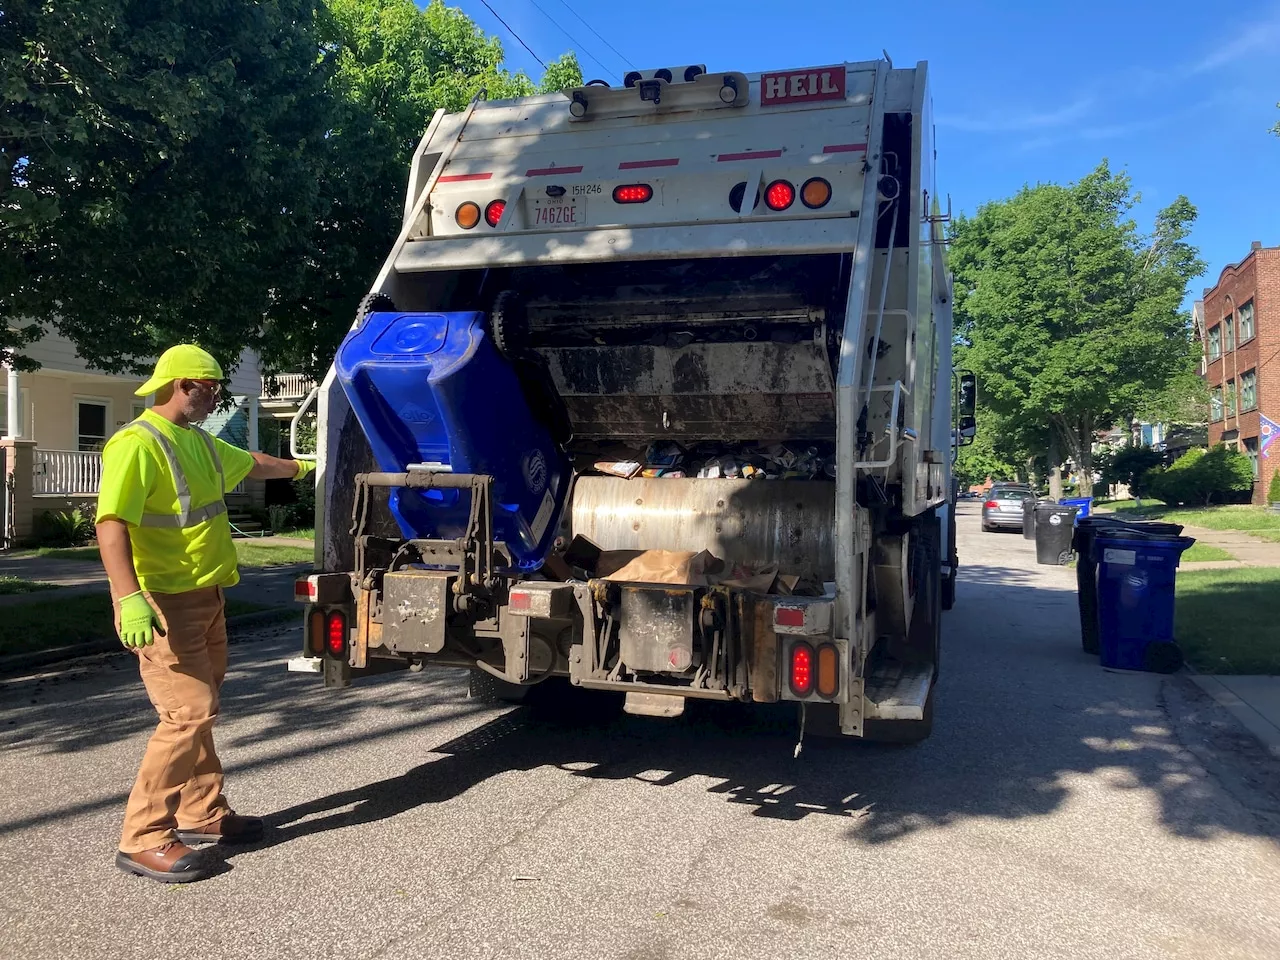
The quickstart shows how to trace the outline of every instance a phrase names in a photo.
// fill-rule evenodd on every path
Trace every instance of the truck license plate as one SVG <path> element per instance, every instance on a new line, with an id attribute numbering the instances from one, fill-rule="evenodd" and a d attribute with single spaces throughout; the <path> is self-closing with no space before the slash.
<path id="1" fill-rule="evenodd" d="M 552 199 L 533 201 L 533 224 L 534 228 L 555 227 L 579 227 L 585 224 L 585 202 L 577 198 L 556 198 Z"/>

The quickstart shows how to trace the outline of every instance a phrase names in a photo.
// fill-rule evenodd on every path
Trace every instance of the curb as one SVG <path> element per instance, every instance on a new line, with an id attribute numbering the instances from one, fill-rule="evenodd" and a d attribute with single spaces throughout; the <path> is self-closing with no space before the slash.
<path id="1" fill-rule="evenodd" d="M 31 652 L 0 656 L 0 676 L 13 676 L 41 667 L 87 656 L 107 654 L 123 655 L 131 651 L 122 646 L 118 639 L 113 637 Z M 276 607 L 265 610 L 229 617 L 226 621 L 229 634 L 228 643 L 236 643 L 235 637 L 230 635 L 234 628 L 260 625 L 292 619 L 299 612 L 291 607 Z"/>
<path id="2" fill-rule="evenodd" d="M 1262 743 L 1263 747 L 1275 757 L 1280 758 L 1280 731 L 1257 710 L 1227 687 L 1213 675 L 1201 674 L 1191 671 L 1187 677 L 1216 703 L 1234 717 L 1236 721 Z"/>

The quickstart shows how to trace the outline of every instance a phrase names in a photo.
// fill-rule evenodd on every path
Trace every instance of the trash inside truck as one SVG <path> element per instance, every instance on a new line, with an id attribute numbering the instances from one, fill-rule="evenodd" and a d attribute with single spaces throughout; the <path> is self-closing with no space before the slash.
<path id="1" fill-rule="evenodd" d="M 637 72 L 556 94 L 470 104 L 462 113 L 436 113 L 412 160 L 402 230 L 314 399 L 318 417 L 317 571 L 296 584 L 305 610 L 303 650 L 288 666 L 338 688 L 394 667 L 470 669 L 474 691 L 517 701 L 534 692 L 611 691 L 632 714 L 678 717 L 689 699 L 798 704 L 797 720 L 809 735 L 915 742 L 929 735 L 939 674 L 941 613 L 955 598 L 953 454 L 973 433 L 972 378 L 953 372 L 950 280 L 934 168 L 934 131 L 925 63 L 904 70 L 883 60 L 749 75 L 692 65 Z"/>

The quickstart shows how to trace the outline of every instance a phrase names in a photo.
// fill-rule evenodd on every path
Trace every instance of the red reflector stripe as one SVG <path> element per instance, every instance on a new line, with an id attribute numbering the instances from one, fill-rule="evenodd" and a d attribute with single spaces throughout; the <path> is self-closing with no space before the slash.
<path id="1" fill-rule="evenodd" d="M 868 147 L 868 143 L 858 143 L 854 144 L 846 144 L 828 145 L 823 148 L 823 153 L 828 154 L 850 152 L 865 152 Z"/>
<path id="2" fill-rule="evenodd" d="M 802 608 L 792 607 L 777 607 L 775 611 L 775 624 L 779 626 L 796 627 L 803 627 L 805 620 L 805 612 Z"/>
<path id="3" fill-rule="evenodd" d="M 724 154 L 718 155 L 717 162 L 760 159 L 770 159 L 782 157 L 782 150 L 759 151 L 753 151 L 740 153 Z"/>
<path id="4" fill-rule="evenodd" d="M 583 168 L 580 164 L 579 166 L 554 167 L 529 169 L 526 173 L 526 177 L 553 176 L 559 174 L 576 174 L 582 172 Z"/>
<path id="5" fill-rule="evenodd" d="M 662 159 L 621 162 L 618 167 L 619 170 L 639 169 L 644 168 L 675 166 L 679 163 L 679 158 L 671 158 L 667 159 Z"/>
<path id="6" fill-rule="evenodd" d="M 529 593 L 512 592 L 510 595 L 509 606 L 513 609 L 529 609 L 531 606 L 531 597 Z"/>
<path id="7" fill-rule="evenodd" d="M 442 175 L 437 182 L 444 183 L 490 180 L 493 173 L 485 173 L 462 174 L 452 175 Z"/>
<path id="8" fill-rule="evenodd" d="M 317 594 L 317 590 L 316 585 L 308 580 L 304 580 L 295 581 L 295 598 L 315 600 Z"/>

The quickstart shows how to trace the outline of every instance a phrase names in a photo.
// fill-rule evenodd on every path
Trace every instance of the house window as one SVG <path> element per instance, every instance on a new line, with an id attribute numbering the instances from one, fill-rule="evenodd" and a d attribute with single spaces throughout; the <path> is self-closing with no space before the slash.
<path id="1" fill-rule="evenodd" d="M 1237 397 L 1237 392 L 1235 380 L 1229 380 L 1226 385 L 1225 409 L 1227 417 L 1232 417 L 1236 415 Z"/>
<path id="2" fill-rule="evenodd" d="M 1221 356 L 1222 350 L 1222 331 L 1220 325 L 1216 325 L 1208 331 L 1208 356 L 1210 361 L 1215 360 Z"/>
<path id="3" fill-rule="evenodd" d="M 1229 316 L 1223 319 L 1222 325 L 1225 332 L 1225 337 L 1224 352 L 1229 352 L 1235 349 L 1235 325 L 1233 316 Z"/>
<path id="4" fill-rule="evenodd" d="M 108 426 L 109 420 L 108 402 L 99 400 L 76 399 L 77 449 L 82 452 L 101 450 L 109 434 Z"/>
<path id="5" fill-rule="evenodd" d="M 1221 386 L 1212 388 L 1210 400 L 1210 421 L 1217 421 L 1223 419 L 1223 392 Z"/>
<path id="6" fill-rule="evenodd" d="M 30 439 L 26 415 L 27 399 L 27 388 L 19 388 L 19 405 L 18 427 L 25 439 Z M 0 436 L 9 436 L 8 409 L 8 397 L 6 392 L 0 392 Z"/>
<path id="7" fill-rule="evenodd" d="M 1238 312 L 1239 320 L 1239 339 L 1241 343 L 1251 339 L 1255 336 L 1254 323 L 1254 305 L 1251 300 L 1239 308 Z"/>
<path id="8" fill-rule="evenodd" d="M 1256 379 L 1256 371 L 1249 371 L 1242 375 L 1240 381 L 1240 409 L 1246 412 L 1257 408 Z"/>
<path id="9" fill-rule="evenodd" d="M 1253 476 L 1256 481 L 1259 477 L 1258 438 L 1245 438 L 1243 441 L 1244 453 L 1251 461 Z"/>
<path id="10" fill-rule="evenodd" d="M 144 401 L 135 401 L 131 403 L 131 422 L 140 418 L 144 410 L 146 409 L 146 405 Z"/>

